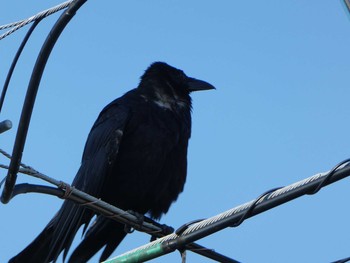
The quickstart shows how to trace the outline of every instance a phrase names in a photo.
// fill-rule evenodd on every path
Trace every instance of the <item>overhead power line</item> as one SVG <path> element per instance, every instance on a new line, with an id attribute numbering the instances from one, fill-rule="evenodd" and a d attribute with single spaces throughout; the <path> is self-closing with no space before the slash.
<path id="1" fill-rule="evenodd" d="M 1 40 L 28 24 L 53 14 L 59 11 L 68 7 L 74 0 L 70 0 L 56 6 L 40 12 L 28 18 L 18 21 L 10 23 L 4 25 L 0 25 L 0 30 L 8 29 L 11 28 L 11 29 L 0 35 L 0 40 Z"/>
<path id="2" fill-rule="evenodd" d="M 30 121 L 37 93 L 44 70 L 49 57 L 54 46 L 61 33 L 74 16 L 78 9 L 88 0 L 73 0 L 66 11 L 62 14 L 54 25 L 47 37 L 41 49 L 33 70 L 29 83 L 25 99 L 22 110 L 18 128 L 12 154 L 12 158 L 9 167 L 5 182 L 5 186 L 1 196 L 1 202 L 6 203 L 10 200 L 14 186 L 16 182 L 19 165 L 21 160 Z"/>
<path id="3" fill-rule="evenodd" d="M 350 12 L 350 0 L 344 0 L 344 2 L 349 12 Z"/>
<path id="4" fill-rule="evenodd" d="M 112 259 L 105 261 L 104 263 L 139 262 L 143 262 L 169 253 L 182 248 L 188 244 L 226 228 L 239 226 L 245 219 L 249 218 L 292 200 L 307 194 L 315 194 L 323 187 L 342 179 L 350 175 L 349 159 L 339 164 L 327 173 L 320 173 L 285 187 L 271 190 L 263 194 L 256 199 L 236 207 L 212 217 L 190 225 L 180 233 L 174 233 L 132 250 Z"/>
<path id="5" fill-rule="evenodd" d="M 30 193 L 42 193 L 56 196 L 60 198 L 70 200 L 82 205 L 106 217 L 121 223 L 136 230 L 144 232 L 156 237 L 162 237 L 174 231 L 172 227 L 160 224 L 150 218 L 144 217 L 142 220 L 134 214 L 118 208 L 90 195 L 83 192 L 66 183 L 57 180 L 39 172 L 30 166 L 29 166 L 21 162 L 19 172 L 40 179 L 57 186 L 57 188 L 53 187 L 29 184 L 17 184 L 14 188 L 11 197 L 12 198 L 19 194 Z M 203 256 L 223 263 L 238 263 L 240 262 L 225 256 L 211 249 L 207 248 L 195 243 L 192 243 L 185 246 L 186 249 Z M 11 155 L 0 148 L 0 153 L 11 160 Z M 0 164 L 0 168 L 9 169 L 8 165 Z M 0 188 L 4 181 L 4 179 L 0 184 Z"/>
<path id="6" fill-rule="evenodd" d="M 78 190 L 68 184 L 62 182 L 47 176 L 24 164 L 21 164 L 20 172 L 27 174 L 46 181 L 57 186 L 58 188 L 37 185 L 25 184 L 19 184 L 15 186 L 12 196 L 12 198 L 19 194 L 34 192 L 55 195 L 64 199 L 68 199 L 83 205 L 109 218 L 132 227 L 137 230 L 145 232 L 157 237 L 165 236 L 152 242 L 123 254 L 113 259 L 105 261 L 108 263 L 131 262 L 143 262 L 177 250 L 190 250 L 203 256 L 211 258 L 220 262 L 239 262 L 235 260 L 203 247 L 193 242 L 228 227 L 237 227 L 245 220 L 275 207 L 307 194 L 315 194 L 323 187 L 338 181 L 350 175 L 350 167 L 349 163 L 350 159 L 347 159 L 336 166 L 328 172 L 320 173 L 290 185 L 270 190 L 253 200 L 233 208 L 210 218 L 193 223 L 186 224 L 174 233 L 169 234 L 173 229 L 165 225 L 161 225 L 153 220 L 146 218 L 143 222 L 136 216 L 111 205 L 103 201 Z M 0 149 L 0 153 L 11 159 L 11 156 L 8 154 Z M 9 168 L 4 165 L 0 165 L 3 168 Z"/>

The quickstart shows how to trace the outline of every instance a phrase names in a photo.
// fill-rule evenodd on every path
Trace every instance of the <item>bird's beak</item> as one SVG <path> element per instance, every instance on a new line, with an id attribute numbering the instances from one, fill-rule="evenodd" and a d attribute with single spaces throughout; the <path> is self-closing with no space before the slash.
<path id="1" fill-rule="evenodd" d="M 188 80 L 188 88 L 190 92 L 196 91 L 207 90 L 215 89 L 215 87 L 209 83 L 204 81 L 189 77 Z"/>

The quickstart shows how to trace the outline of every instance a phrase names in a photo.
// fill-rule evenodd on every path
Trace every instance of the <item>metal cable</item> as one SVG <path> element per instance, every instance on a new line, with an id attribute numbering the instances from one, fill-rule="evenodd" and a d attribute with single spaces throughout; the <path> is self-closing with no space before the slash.
<path id="1" fill-rule="evenodd" d="M 0 30 L 8 29 L 9 28 L 13 28 L 0 35 L 0 40 L 1 40 L 13 33 L 24 26 L 35 21 L 51 15 L 63 9 L 68 7 L 74 0 L 70 0 L 53 7 L 46 10 L 42 11 L 37 14 L 26 19 L 25 19 L 0 26 Z"/>
<path id="2" fill-rule="evenodd" d="M 138 257 L 146 253 L 148 257 L 155 258 L 148 250 L 156 251 L 161 250 L 163 254 L 171 252 L 177 249 L 185 248 L 202 255 L 207 254 L 212 255 L 211 250 L 207 249 L 198 250 L 198 245 L 191 242 L 227 227 L 236 227 L 241 224 L 244 220 L 281 204 L 306 194 L 316 194 L 322 187 L 344 178 L 350 174 L 350 165 L 348 165 L 350 158 L 337 165 L 328 172 L 320 173 L 285 187 L 269 190 L 254 200 L 241 205 L 210 218 L 193 223 L 187 224 L 185 228 L 173 234 L 171 234 L 128 252 L 118 257 L 106 262 L 120 262 L 119 259 L 129 258 L 136 254 Z M 21 193 L 35 192 L 51 194 L 77 202 L 93 210 L 119 222 L 127 224 L 133 227 L 139 231 L 143 231 L 158 237 L 165 234 L 160 233 L 165 229 L 147 222 L 146 221 L 141 224 L 136 216 L 113 206 L 76 189 L 68 184 L 58 181 L 39 172 L 27 165 L 20 163 L 21 168 L 19 171 L 57 185 L 60 189 L 42 186 L 34 186 L 27 184 L 18 185 L 15 189 L 12 197 Z M 218 254 L 228 261 L 221 260 L 221 262 L 239 262 Z M 9 154 L 0 149 L 0 153 L 8 158 L 12 158 Z M 150 219 L 146 219 L 151 222 L 155 222 Z M 70 191 L 68 195 L 66 191 Z M 218 255 L 214 255 L 214 259 Z"/>
<path id="3" fill-rule="evenodd" d="M 10 200 L 15 183 L 17 178 L 17 174 L 22 156 L 31 117 L 39 85 L 47 62 L 50 54 L 58 38 L 68 23 L 74 16 L 76 12 L 87 0 L 73 0 L 66 11 L 60 16 L 47 37 L 41 49 L 33 70 L 27 91 L 18 127 L 15 141 L 12 154 L 12 157 L 7 175 L 4 189 L 1 196 L 1 202 L 6 203 Z"/>
<path id="4" fill-rule="evenodd" d="M 58 188 L 47 186 L 28 184 L 17 184 L 14 188 L 11 198 L 12 198 L 19 194 L 30 193 L 40 193 L 53 195 L 63 199 L 71 200 L 111 219 L 129 226 L 135 229 L 149 234 L 155 237 L 162 237 L 171 233 L 175 230 L 172 227 L 159 223 L 149 218 L 145 217 L 142 223 L 136 215 L 120 209 L 81 191 L 68 184 L 50 177 L 39 172 L 30 166 L 20 163 L 21 169 L 20 167 L 19 172 L 41 179 L 57 186 Z M 223 263 L 239 263 L 239 261 L 232 259 L 212 250 L 195 243 L 185 245 L 186 249 L 203 256 Z M 0 148 L 0 153 L 11 160 L 11 155 Z M 8 169 L 8 166 L 0 164 L 0 168 Z M 0 183 L 0 188 L 6 178 Z"/>
<path id="5" fill-rule="evenodd" d="M 269 191 L 265 194 L 254 200 L 238 206 L 215 216 L 191 225 L 179 235 L 174 233 L 159 239 L 140 247 L 127 252 L 113 259 L 104 262 L 111 263 L 126 262 L 130 260 L 134 262 L 142 262 L 135 259 L 146 261 L 171 252 L 177 249 L 181 248 L 190 243 L 228 227 L 238 225 L 243 222 L 242 218 L 246 219 L 282 204 L 304 195 L 317 193 L 320 188 L 342 179 L 350 175 L 349 159 L 335 166 L 330 172 L 320 173 L 295 183 L 273 191 Z"/>
<path id="6" fill-rule="evenodd" d="M 344 2 L 349 12 L 350 12 L 350 0 L 344 0 Z"/>

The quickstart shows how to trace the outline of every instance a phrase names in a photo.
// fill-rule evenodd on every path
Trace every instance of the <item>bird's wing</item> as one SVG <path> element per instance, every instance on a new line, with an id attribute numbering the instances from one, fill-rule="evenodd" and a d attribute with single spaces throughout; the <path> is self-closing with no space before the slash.
<path id="1" fill-rule="evenodd" d="M 129 116 L 129 109 L 121 97 L 105 107 L 96 121 L 88 137 L 85 147 L 81 166 L 73 182 L 73 186 L 96 197 L 100 196 L 103 183 L 107 176 L 117 156 L 124 129 L 127 124 Z M 65 258 L 77 231 L 83 224 L 88 225 L 94 213 L 90 210 L 67 199 L 58 212 L 34 241 L 30 244 L 21 252 L 9 261 L 10 263 L 23 262 L 47 262 L 56 261 L 60 253 L 64 250 L 64 258 Z"/>
<path id="2" fill-rule="evenodd" d="M 73 182 L 73 186 L 81 190 L 98 197 L 100 193 L 99 192 L 101 185 L 108 174 L 108 170 L 112 168 L 117 156 L 122 138 L 124 133 L 124 129 L 129 119 L 129 108 L 122 103 L 119 103 L 120 99 L 114 101 L 105 107 L 97 119 L 90 132 L 84 149 L 81 166 Z"/>
<path id="3" fill-rule="evenodd" d="M 100 197 L 102 186 L 112 167 L 117 156 L 120 144 L 129 115 L 129 109 L 117 100 L 105 107 L 98 117 L 89 134 L 84 151 L 81 166 L 74 180 L 72 185 L 78 189 L 96 197 Z M 94 215 L 92 211 L 85 208 L 70 201 L 66 201 L 53 220 L 55 224 L 53 236 L 53 245 L 51 245 L 51 252 L 55 259 L 64 248 L 64 259 L 67 254 L 76 233 L 81 225 L 85 224 L 84 233 L 91 219 Z"/>

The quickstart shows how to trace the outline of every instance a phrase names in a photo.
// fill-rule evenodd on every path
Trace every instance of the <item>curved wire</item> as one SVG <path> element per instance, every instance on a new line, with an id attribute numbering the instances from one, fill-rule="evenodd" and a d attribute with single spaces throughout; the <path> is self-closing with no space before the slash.
<path id="1" fill-rule="evenodd" d="M 344 2 L 349 12 L 350 12 L 350 0 L 344 0 Z"/>
<path id="2" fill-rule="evenodd" d="M 43 18 L 39 18 L 39 19 L 35 21 L 28 31 L 23 40 L 21 44 L 16 53 L 9 70 L 3 87 L 0 99 L 0 114 L 2 109 L 2 108 L 5 98 L 8 88 L 12 75 L 17 63 L 20 56 L 26 44 L 32 33 L 38 24 L 39 24 L 42 19 Z"/>
<path id="3" fill-rule="evenodd" d="M 250 217 L 252 212 L 258 203 L 265 197 L 269 194 L 270 194 L 278 190 L 284 188 L 282 187 L 276 187 L 278 188 L 274 188 L 267 191 L 262 194 L 257 198 L 256 198 L 253 202 L 241 217 L 238 222 L 234 223 L 231 227 L 238 227 L 241 223 L 242 225 L 243 221 Z"/>
<path id="4" fill-rule="evenodd" d="M 323 186 L 325 186 L 330 179 L 333 175 L 338 169 L 338 168 L 347 163 L 350 162 L 350 158 L 339 163 L 331 169 L 323 179 L 318 185 L 315 189 L 315 190 L 310 193 L 310 195 L 317 193 Z"/>
<path id="5" fill-rule="evenodd" d="M 18 171 L 23 152 L 31 116 L 42 75 L 51 52 L 58 38 L 66 26 L 73 17 L 77 10 L 88 0 L 77 0 L 72 2 L 72 3 L 64 13 L 60 17 L 50 32 L 43 45 L 34 67 L 28 87 L 27 92 L 22 111 L 17 132 L 11 160 L 8 171 L 4 189 L 1 198 L 1 202 L 6 203 L 10 201 L 13 189 L 15 185 Z"/>

